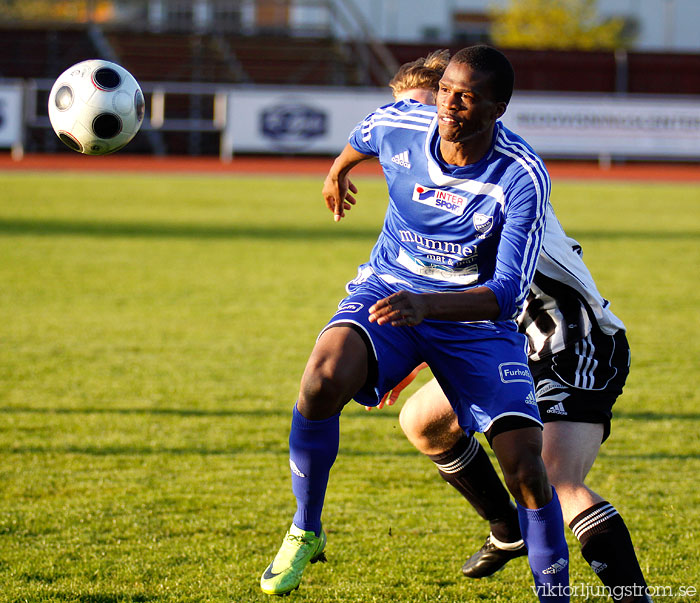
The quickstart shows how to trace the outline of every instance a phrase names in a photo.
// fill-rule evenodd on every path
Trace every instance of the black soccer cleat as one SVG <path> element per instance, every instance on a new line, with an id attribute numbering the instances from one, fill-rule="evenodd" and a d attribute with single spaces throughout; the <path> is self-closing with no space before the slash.
<path id="1" fill-rule="evenodd" d="M 527 555 L 527 548 L 522 540 L 512 543 L 508 543 L 508 548 L 500 548 L 494 544 L 490 533 L 483 546 L 466 561 L 462 568 L 462 572 L 466 577 L 475 578 L 480 578 L 490 576 L 504 567 L 507 562 L 518 557 Z"/>

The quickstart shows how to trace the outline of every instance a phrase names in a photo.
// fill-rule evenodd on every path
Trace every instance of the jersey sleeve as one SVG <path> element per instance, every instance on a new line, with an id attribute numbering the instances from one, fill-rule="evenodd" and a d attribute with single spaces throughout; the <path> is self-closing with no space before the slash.
<path id="1" fill-rule="evenodd" d="M 515 319 L 519 314 L 526 299 L 534 274 L 542 244 L 545 227 L 550 185 L 548 176 L 544 170 L 540 175 L 531 170 L 513 182 L 506 193 L 504 209 L 505 213 L 505 220 L 498 249 L 494 274 L 484 285 L 493 291 L 497 298 L 500 310 L 499 320 Z"/>
<path id="2" fill-rule="evenodd" d="M 382 134 L 384 129 L 380 124 L 382 123 L 380 117 L 384 109 L 391 105 L 386 105 L 371 113 L 366 118 L 355 127 L 349 136 L 348 142 L 355 150 L 366 155 L 378 157 L 381 141 Z"/>

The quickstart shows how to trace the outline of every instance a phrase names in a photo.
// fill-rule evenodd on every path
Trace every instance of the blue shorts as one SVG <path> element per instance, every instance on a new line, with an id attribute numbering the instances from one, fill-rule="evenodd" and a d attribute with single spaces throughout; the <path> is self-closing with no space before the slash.
<path id="1" fill-rule="evenodd" d="M 322 332 L 338 323 L 350 323 L 365 332 L 378 366 L 376 383 L 366 385 L 353 397 L 359 404 L 376 407 L 384 394 L 389 391 L 423 361 L 428 364 L 457 414 L 460 424 L 465 431 L 486 432 L 497 419 L 523 417 L 541 424 L 526 353 L 527 341 L 524 335 L 518 333 L 513 322 L 488 322 L 468 323 L 426 320 L 414 327 L 396 327 L 368 322 L 369 308 L 377 301 L 394 293 L 374 275 L 365 281 L 353 287 L 352 293 L 341 301 L 336 312 Z"/>

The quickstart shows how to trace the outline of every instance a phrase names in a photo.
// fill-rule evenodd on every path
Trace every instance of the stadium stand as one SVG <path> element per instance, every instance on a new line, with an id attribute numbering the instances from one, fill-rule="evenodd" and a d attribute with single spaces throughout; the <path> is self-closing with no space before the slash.
<path id="1" fill-rule="evenodd" d="M 311 85 L 365 85 L 369 82 L 361 80 L 350 57 L 345 57 L 339 44 L 328 38 L 309 38 L 257 36 L 243 37 L 229 35 L 226 39 L 233 53 L 252 82 L 264 84 Z"/>
<path id="2" fill-rule="evenodd" d="M 329 38 L 302 38 L 283 36 L 237 36 L 214 34 L 201 35 L 186 33 L 149 33 L 118 30 L 108 31 L 104 34 L 118 60 L 141 81 L 239 83 L 298 85 L 384 85 L 365 78 L 347 48 Z M 101 56 L 85 25 L 40 27 L 19 27 L 14 24 L 10 27 L 0 25 L 0 77 L 29 79 L 53 77 L 67 67 L 81 60 Z"/>
<path id="3" fill-rule="evenodd" d="M 0 77 L 29 79 L 54 77 L 71 65 L 87 58 L 94 58 L 97 53 L 90 39 L 87 28 L 83 25 L 42 26 L 38 25 L 28 26 L 14 24 L 10 26 L 0 26 Z"/>
<path id="4" fill-rule="evenodd" d="M 188 90 L 199 84 L 251 84 L 321 86 L 385 86 L 388 80 L 377 66 L 370 44 L 359 41 L 338 40 L 327 36 L 294 36 L 278 32 L 258 32 L 248 35 L 225 32 L 194 33 L 185 31 L 151 32 L 106 28 L 84 24 L 46 24 L 0 23 L 0 78 L 30 80 L 36 88 L 36 120 L 27 126 L 26 151 L 63 151 L 41 110 L 48 98 L 48 88 L 55 77 L 70 65 L 88 58 L 104 57 L 120 62 L 142 83 L 149 108 L 154 89 L 161 83 L 168 89 L 165 119 L 212 121 L 215 87 L 206 92 Z M 516 85 L 517 90 L 574 92 L 669 94 L 700 95 L 700 54 L 550 51 L 509 49 L 508 54 L 518 74 Z M 218 134 L 210 128 L 197 131 L 177 131 L 152 133 L 130 146 L 132 152 L 195 154 L 217 154 Z M 388 44 L 383 46 L 398 64 L 423 56 L 436 48 L 433 44 Z M 454 53 L 461 45 L 448 47 Z"/>
<path id="5" fill-rule="evenodd" d="M 627 57 L 628 67 L 628 91 L 636 93 L 700 95 L 700 54 L 650 53 L 629 53 Z"/>
<path id="6" fill-rule="evenodd" d="M 137 79 L 144 81 L 169 81 L 232 82 L 238 79 L 220 51 L 215 45 L 211 36 L 181 33 L 140 33 L 120 31 L 106 33 L 106 38 L 123 65 L 132 72 Z"/>
<path id="7" fill-rule="evenodd" d="M 119 61 L 141 81 L 277 84 L 283 85 L 360 86 L 383 86 L 387 82 L 379 81 L 359 65 L 357 48 L 330 38 L 297 37 L 281 35 L 239 35 L 176 33 L 150 33 L 108 29 L 104 35 Z M 700 94 L 700 54 L 624 53 L 624 63 L 612 52 L 545 51 L 510 49 L 507 53 L 518 73 L 517 88 L 521 90 Z M 0 26 L 0 78 L 51 78 L 73 63 L 100 55 L 86 25 L 42 26 Z M 426 54 L 436 48 L 433 44 L 390 44 L 385 45 L 399 64 Z M 454 51 L 462 46 L 449 46 Z"/>

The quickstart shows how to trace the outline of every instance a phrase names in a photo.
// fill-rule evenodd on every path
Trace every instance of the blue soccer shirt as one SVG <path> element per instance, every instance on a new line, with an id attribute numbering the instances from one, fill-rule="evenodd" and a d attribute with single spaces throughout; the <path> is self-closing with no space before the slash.
<path id="1" fill-rule="evenodd" d="M 543 162 L 522 139 L 497 122 L 490 151 L 479 162 L 462 167 L 446 164 L 440 155 L 436 108 L 411 101 L 400 101 L 380 108 L 362 121 L 349 136 L 349 143 L 357 152 L 378 157 L 384 171 L 389 193 L 389 203 L 381 233 L 371 253 L 369 264 L 361 266 L 358 280 L 373 272 L 392 288 L 423 292 L 459 291 L 482 285 L 491 289 L 497 298 L 501 312 L 498 320 L 509 320 L 517 316 L 528 293 L 541 247 L 550 192 L 550 180 Z"/>

